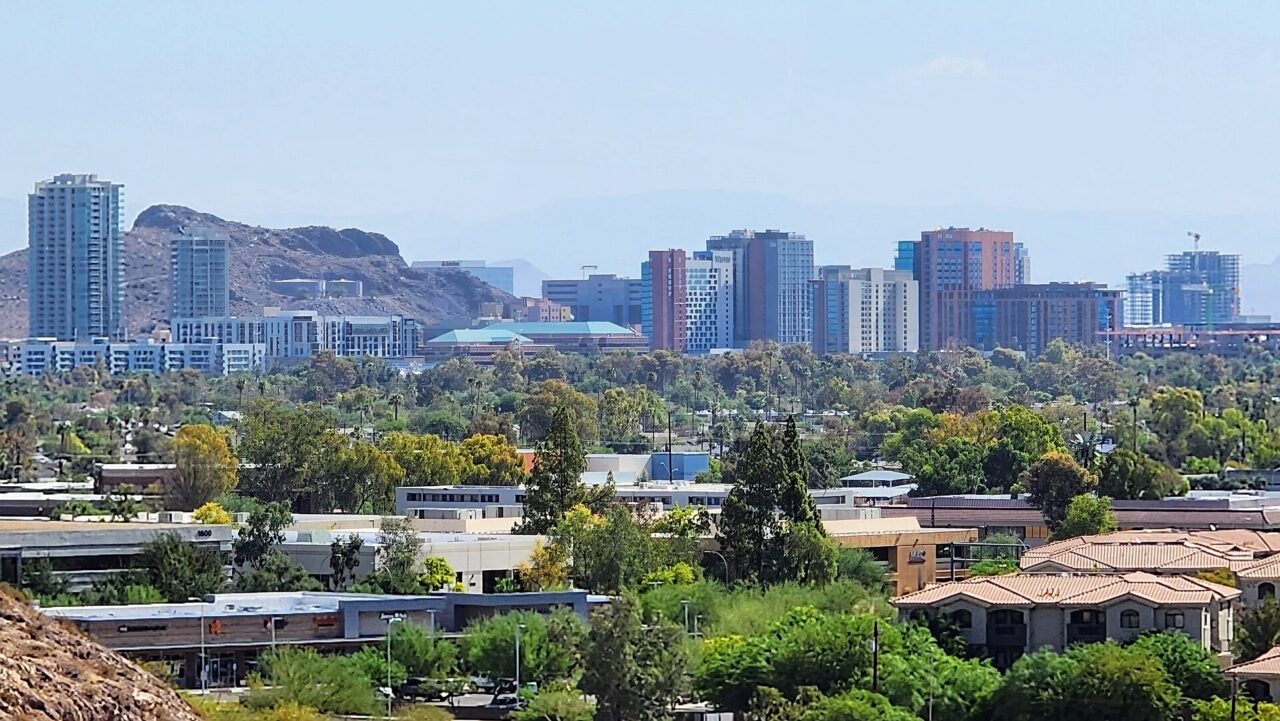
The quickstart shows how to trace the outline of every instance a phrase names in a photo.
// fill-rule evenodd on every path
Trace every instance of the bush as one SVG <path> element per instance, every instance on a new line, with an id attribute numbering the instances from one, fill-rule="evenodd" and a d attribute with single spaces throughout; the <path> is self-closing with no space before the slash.
<path id="1" fill-rule="evenodd" d="M 260 659 L 261 679 L 267 686 L 253 689 L 245 701 L 246 705 L 254 709 L 274 709 L 290 703 L 309 707 L 326 714 L 375 715 L 381 708 L 365 670 L 356 660 L 346 656 L 322 656 L 312 649 L 289 647 L 283 647 L 266 652 Z"/>

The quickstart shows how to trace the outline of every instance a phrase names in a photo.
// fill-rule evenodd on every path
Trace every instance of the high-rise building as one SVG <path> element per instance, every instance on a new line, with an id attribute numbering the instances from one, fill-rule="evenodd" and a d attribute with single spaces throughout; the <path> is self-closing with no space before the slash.
<path id="1" fill-rule="evenodd" d="M 701 354 L 716 349 L 731 348 L 734 342 L 734 292 L 733 257 L 731 252 L 705 251 L 695 251 L 686 263 L 687 313 L 687 328 L 686 353 Z"/>
<path id="2" fill-rule="evenodd" d="M 1163 315 L 1164 322 L 1182 325 L 1202 323 L 1212 325 L 1232 322 L 1240 315 L 1240 256 L 1212 251 L 1193 250 L 1166 256 L 1166 268 L 1168 273 L 1163 301 L 1165 308 Z"/>
<path id="3" fill-rule="evenodd" d="M 922 232 L 920 242 L 916 245 L 914 259 L 920 294 L 920 349 L 936 350 L 966 346 L 973 337 L 973 294 L 978 291 L 992 290 L 1013 287 L 1017 278 L 1018 257 L 1011 232 L 982 229 L 947 228 Z M 1028 265 L 1025 257 L 1023 263 L 1024 272 Z"/>
<path id="4" fill-rule="evenodd" d="M 123 337 L 123 239 L 121 231 L 121 214 L 122 185 L 100 180 L 94 175 L 64 174 L 37 183 L 28 203 L 29 242 L 28 271 L 29 299 L 29 335 L 33 337 L 75 340 Z"/>
<path id="5" fill-rule="evenodd" d="M 910 270 L 887 270 L 876 268 L 853 269 L 848 266 L 826 266 L 818 269 L 818 278 L 813 281 L 814 295 L 813 351 L 820 354 L 845 354 L 917 351 L 919 344 L 918 321 L 919 315 L 917 307 L 919 287 Z"/>
<path id="6" fill-rule="evenodd" d="M 1194 250 L 1166 256 L 1166 269 L 1131 274 L 1127 277 L 1126 320 L 1130 325 L 1209 325 L 1230 323 L 1239 317 L 1241 308 L 1239 276 L 1240 255 Z"/>
<path id="7" fill-rule="evenodd" d="M 593 274 L 584 279 L 570 280 L 542 280 L 542 298 L 570 308 L 574 321 L 607 321 L 627 328 L 638 329 L 642 326 L 642 295 L 643 287 L 641 279 L 623 278 L 609 274 Z"/>
<path id="8" fill-rule="evenodd" d="M 782 344 L 810 344 L 812 332 L 812 295 L 811 284 L 814 274 L 812 242 L 800 234 L 775 230 L 758 231 L 736 230 L 726 236 L 714 236 L 707 241 L 707 250 L 730 253 L 734 270 L 735 336 L 737 345 L 744 345 L 755 340 L 773 341 Z"/>
<path id="9" fill-rule="evenodd" d="M 206 228 L 181 228 L 170 240 L 171 292 L 170 318 L 187 318 L 229 315 L 228 261 L 230 238 L 226 234 Z"/>
<path id="10" fill-rule="evenodd" d="M 682 249 L 649 251 L 647 262 L 643 263 L 641 268 L 642 294 L 642 333 L 649 339 L 651 348 L 685 352 L 687 337 L 687 286 L 686 255 Z"/>
<path id="11" fill-rule="evenodd" d="M 489 266 L 485 260 L 442 260 L 438 261 L 415 261 L 411 263 L 411 268 L 422 269 L 433 269 L 450 268 L 460 270 L 469 274 L 485 283 L 509 294 L 514 294 L 514 268 L 505 266 Z"/>
<path id="12" fill-rule="evenodd" d="M 910 272 L 915 276 L 915 250 L 919 241 L 911 240 L 898 241 L 894 258 L 894 270 Z"/>
<path id="13" fill-rule="evenodd" d="M 986 350 L 1003 347 L 1026 352 L 1031 357 L 1043 352 L 1051 340 L 1060 339 L 1075 345 L 1094 345 L 1106 339 L 1103 333 L 1119 330 L 1123 325 L 1123 291 L 1109 289 L 1098 283 L 1049 283 L 973 292 L 972 306 L 974 334 L 971 345 Z"/>
<path id="14" fill-rule="evenodd" d="M 1124 317 L 1127 324 L 1131 326 L 1149 326 L 1162 324 L 1163 310 L 1162 294 L 1164 287 L 1164 271 L 1148 271 L 1139 273 L 1131 273 L 1126 278 L 1126 291 Z"/>
<path id="15" fill-rule="evenodd" d="M 1015 285 L 1031 284 L 1031 261 L 1029 251 L 1022 242 L 1014 242 L 1015 266 Z"/>
<path id="16" fill-rule="evenodd" d="M 685 353 L 702 354 L 715 349 L 732 347 L 734 340 L 733 309 L 734 297 L 732 252 L 695 251 L 690 257 L 681 250 L 650 251 L 648 262 L 642 263 L 642 331 L 650 340 L 652 348 L 674 350 Z"/>

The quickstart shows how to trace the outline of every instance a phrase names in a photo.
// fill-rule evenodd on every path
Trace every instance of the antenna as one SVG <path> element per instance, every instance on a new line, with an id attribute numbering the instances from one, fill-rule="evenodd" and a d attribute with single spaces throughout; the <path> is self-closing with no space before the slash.
<path id="1" fill-rule="evenodd" d="M 1197 232 L 1193 231 L 1188 231 L 1187 234 L 1188 236 L 1193 238 L 1193 245 L 1194 251 L 1198 252 L 1199 248 L 1199 243 L 1201 239 L 1201 234 Z"/>

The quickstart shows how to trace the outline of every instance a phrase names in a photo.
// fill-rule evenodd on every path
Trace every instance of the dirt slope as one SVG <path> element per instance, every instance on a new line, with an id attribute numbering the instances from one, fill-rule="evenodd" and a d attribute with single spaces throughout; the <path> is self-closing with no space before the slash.
<path id="1" fill-rule="evenodd" d="M 168 686 L 130 661 L 98 644 L 71 626 L 47 617 L 4 593 L 0 595 L 0 719 L 19 721 L 199 721 L 200 717 Z"/>

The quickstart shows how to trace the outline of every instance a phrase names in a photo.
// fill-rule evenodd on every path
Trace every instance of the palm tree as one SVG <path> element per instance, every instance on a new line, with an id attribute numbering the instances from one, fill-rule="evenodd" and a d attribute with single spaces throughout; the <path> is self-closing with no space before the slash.
<path id="1" fill-rule="evenodd" d="M 398 421 L 398 413 L 400 406 L 405 402 L 405 397 L 403 393 L 395 392 L 388 397 L 388 403 L 393 407 L 393 420 Z"/>
<path id="2" fill-rule="evenodd" d="M 237 408 L 239 410 L 243 408 L 243 397 L 245 388 L 247 383 L 245 377 L 241 376 L 235 379 L 234 384 L 238 395 Z"/>

